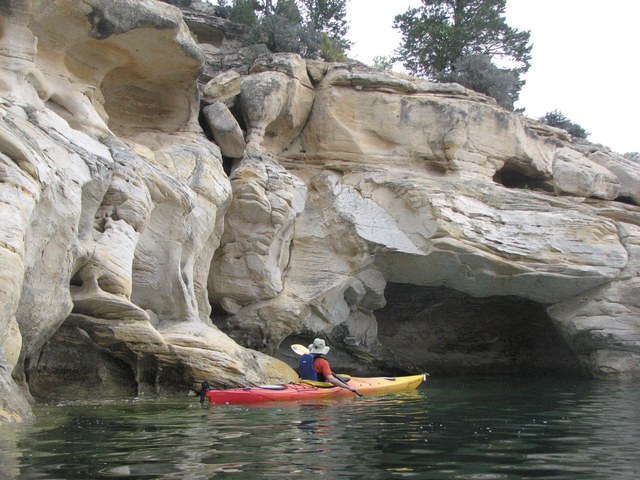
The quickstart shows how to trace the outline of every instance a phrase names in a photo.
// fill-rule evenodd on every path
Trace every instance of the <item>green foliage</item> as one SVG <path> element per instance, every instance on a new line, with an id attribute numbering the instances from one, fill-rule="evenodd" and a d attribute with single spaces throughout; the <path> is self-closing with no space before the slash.
<path id="1" fill-rule="evenodd" d="M 438 81 L 448 81 L 458 83 L 466 87 L 494 98 L 504 108 L 512 111 L 520 89 L 520 85 L 517 73 L 510 69 L 501 69 L 495 66 L 488 55 L 482 54 L 474 54 L 460 57 L 454 66 L 452 73 L 438 77 Z"/>
<path id="2" fill-rule="evenodd" d="M 636 152 L 628 152 L 623 155 L 624 157 L 628 159 L 636 162 L 640 162 L 640 152 L 634 151 Z"/>
<path id="3" fill-rule="evenodd" d="M 217 4 L 213 6 L 214 15 L 218 17 L 229 19 L 231 12 L 232 6 L 228 4 L 228 0 L 217 0 Z"/>
<path id="4" fill-rule="evenodd" d="M 346 18 L 346 0 L 299 0 L 301 10 L 307 23 L 317 30 L 325 33 L 330 37 L 344 37 L 348 30 Z"/>
<path id="5" fill-rule="evenodd" d="M 504 16 L 507 0 L 422 0 L 422 6 L 417 8 L 409 8 L 406 12 L 395 17 L 394 28 L 399 29 L 402 35 L 402 44 L 396 53 L 410 73 L 434 80 L 455 76 L 457 68 L 466 67 L 467 71 L 462 74 L 460 78 L 468 78 L 471 68 L 474 76 L 484 72 L 490 77 L 480 82 L 486 85 L 492 78 L 498 82 L 491 90 L 506 86 L 510 89 L 507 94 L 511 100 L 511 105 L 515 101 L 524 82 L 519 79 L 529 69 L 531 57 L 530 33 L 526 31 L 521 32 L 508 26 Z M 482 55 L 494 62 L 510 66 L 509 69 L 488 68 L 485 63 L 478 55 Z M 516 81 L 512 84 L 507 79 L 515 75 Z"/>
<path id="6" fill-rule="evenodd" d="M 294 52 L 306 57 L 313 57 L 319 54 L 328 61 L 345 59 L 345 51 L 351 46 L 345 37 L 347 32 L 346 9 L 346 0 L 234 0 L 231 6 L 227 5 L 227 0 L 218 0 L 217 10 L 221 16 L 250 27 L 250 40 L 256 42 L 265 44 L 272 52 Z"/>
<path id="7" fill-rule="evenodd" d="M 228 15 L 229 20 L 237 23 L 241 23 L 250 27 L 255 26 L 258 22 L 257 11 L 261 6 L 258 0 L 233 0 L 233 2 Z"/>
<path id="8" fill-rule="evenodd" d="M 374 56 L 373 63 L 372 67 L 378 69 L 388 71 L 392 70 L 392 68 L 395 62 L 393 58 L 389 56 Z"/>
<path id="9" fill-rule="evenodd" d="M 264 43 L 271 52 L 290 52 L 297 53 L 305 57 L 312 57 L 319 51 L 322 40 L 321 34 L 303 23 L 301 14 L 294 0 L 278 0 L 275 6 L 270 2 L 265 2 L 261 7 L 262 12 L 252 30 L 251 35 L 254 42 L 259 43 Z"/>
<path id="10" fill-rule="evenodd" d="M 352 44 L 345 38 L 348 30 L 348 23 L 346 19 L 347 11 L 346 12 L 347 0 L 298 0 L 305 23 L 312 29 L 326 35 L 329 40 L 334 44 L 333 49 L 340 48 L 342 57 L 344 53 Z"/>
<path id="11" fill-rule="evenodd" d="M 332 62 L 337 61 L 343 61 L 347 58 L 343 47 L 332 40 L 326 33 L 321 33 L 322 39 L 319 54 L 324 60 Z"/>
<path id="12" fill-rule="evenodd" d="M 270 1 L 265 1 L 265 6 L 263 9 L 265 16 L 280 16 L 285 18 L 292 23 L 302 24 L 302 16 L 295 0 L 277 0 L 275 7 Z"/>
<path id="13" fill-rule="evenodd" d="M 566 130 L 573 138 L 585 139 L 591 134 L 578 124 L 572 122 L 563 114 L 559 110 L 554 110 L 550 112 L 547 112 L 544 116 L 539 118 L 540 121 L 548 125 Z"/>

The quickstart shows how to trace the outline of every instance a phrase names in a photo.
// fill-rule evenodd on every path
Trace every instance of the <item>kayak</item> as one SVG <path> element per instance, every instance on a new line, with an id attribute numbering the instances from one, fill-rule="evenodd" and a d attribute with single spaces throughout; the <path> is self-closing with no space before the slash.
<path id="1" fill-rule="evenodd" d="M 356 396 L 353 392 L 343 388 L 319 382 L 304 383 L 300 381 L 287 384 L 265 385 L 248 388 L 237 388 L 217 390 L 213 389 L 203 389 L 203 394 L 208 399 L 210 404 L 243 404 L 284 401 L 296 401 L 314 399 L 329 399 Z M 375 377 L 365 378 L 351 377 L 347 383 L 356 387 L 362 396 L 373 396 L 416 389 L 426 378 L 426 374 L 396 377 Z"/>

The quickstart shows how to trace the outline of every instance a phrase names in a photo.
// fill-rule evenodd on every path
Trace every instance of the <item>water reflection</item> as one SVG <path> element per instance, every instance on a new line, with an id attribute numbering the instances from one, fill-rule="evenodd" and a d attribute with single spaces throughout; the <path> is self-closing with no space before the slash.
<path id="1" fill-rule="evenodd" d="M 196 399 L 178 399 L 38 406 L 36 424 L 0 428 L 0 478 L 38 479 L 115 478 L 207 479 L 212 478 L 318 478 L 384 479 L 395 478 L 482 478 L 527 478 L 634 479 L 639 476 L 640 440 L 640 387 L 636 385 L 575 381 L 488 379 L 432 380 L 423 390 L 399 395 L 245 407 L 233 406 L 200 406 Z"/>

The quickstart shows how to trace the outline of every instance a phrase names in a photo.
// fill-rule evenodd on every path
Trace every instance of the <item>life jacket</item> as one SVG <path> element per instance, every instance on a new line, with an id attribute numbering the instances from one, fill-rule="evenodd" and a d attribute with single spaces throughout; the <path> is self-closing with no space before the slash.
<path id="1" fill-rule="evenodd" d="M 318 375 L 314 368 L 314 360 L 315 358 L 313 354 L 308 353 L 301 356 L 299 362 L 299 375 L 301 379 L 311 380 L 318 381 Z"/>

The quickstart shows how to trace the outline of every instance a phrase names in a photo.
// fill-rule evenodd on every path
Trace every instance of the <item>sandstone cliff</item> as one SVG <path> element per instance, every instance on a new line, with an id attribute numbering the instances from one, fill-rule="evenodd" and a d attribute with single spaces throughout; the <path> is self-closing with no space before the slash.
<path id="1" fill-rule="evenodd" d="M 333 346 L 334 364 L 362 373 L 426 370 L 435 373 L 482 373 L 547 372 L 604 377 L 639 377 L 640 348 L 640 167 L 604 147 L 572 142 L 565 133 L 503 110 L 488 98 L 453 84 L 435 84 L 403 75 L 369 70 L 355 63 L 329 64 L 283 54 L 265 55 L 263 47 L 242 44 L 241 31 L 199 12 L 186 12 L 155 0 L 13 0 L 0 4 L 0 332 L 0 420 L 17 422 L 29 416 L 31 397 L 78 398 L 98 391 L 116 396 L 187 391 L 205 378 L 214 386 L 247 385 L 295 379 L 288 344 L 324 335 Z"/>

